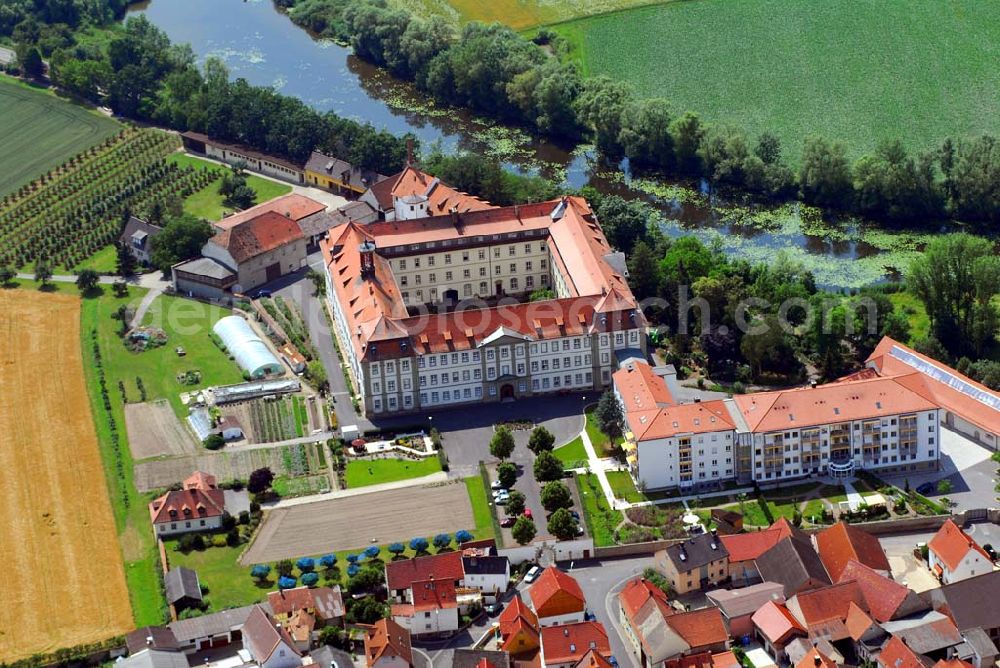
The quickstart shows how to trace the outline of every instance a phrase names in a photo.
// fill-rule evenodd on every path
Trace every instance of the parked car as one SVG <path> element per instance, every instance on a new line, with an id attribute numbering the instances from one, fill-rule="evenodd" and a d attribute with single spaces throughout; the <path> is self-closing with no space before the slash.
<path id="1" fill-rule="evenodd" d="M 499 506 L 506 505 L 509 501 L 510 498 L 509 495 L 503 495 L 494 498 L 494 503 Z"/>
<path id="2" fill-rule="evenodd" d="M 502 489 L 502 483 L 498 480 L 494 480 L 491 484 L 491 488 L 494 490 L 498 490 Z"/>
<path id="3" fill-rule="evenodd" d="M 916 491 L 920 494 L 925 496 L 927 495 L 934 494 L 937 488 L 935 484 L 930 482 L 925 483 L 917 487 Z"/>
<path id="4" fill-rule="evenodd" d="M 499 602 L 495 603 L 484 605 L 484 610 L 490 617 L 495 616 L 501 612 L 503 608 L 503 604 Z"/>
<path id="5" fill-rule="evenodd" d="M 528 583 L 532 583 L 539 577 L 543 570 L 538 566 L 533 566 L 526 574 L 524 577 L 524 581 Z"/>
<path id="6" fill-rule="evenodd" d="M 509 495 L 509 490 L 502 488 L 497 488 L 493 490 L 492 494 L 494 498 L 501 496 L 505 496 Z"/>
<path id="7" fill-rule="evenodd" d="M 506 528 L 512 527 L 516 523 L 516 518 L 508 516 L 503 518 L 500 522 L 500 526 Z"/>
<path id="8" fill-rule="evenodd" d="M 579 522 L 581 518 L 579 513 L 578 512 L 574 510 L 575 511 L 570 511 L 571 516 L 578 522 Z"/>
<path id="9" fill-rule="evenodd" d="M 998 556 L 997 552 L 991 544 L 987 543 L 982 546 L 985 552 L 990 556 L 991 560 L 996 561 Z"/>

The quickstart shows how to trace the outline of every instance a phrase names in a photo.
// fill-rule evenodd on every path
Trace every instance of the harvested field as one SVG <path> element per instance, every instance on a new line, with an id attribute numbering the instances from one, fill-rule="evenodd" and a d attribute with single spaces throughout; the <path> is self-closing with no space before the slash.
<path id="1" fill-rule="evenodd" d="M 140 462 L 134 466 L 135 487 L 143 493 L 168 487 L 173 484 L 181 482 L 195 470 L 205 471 L 216 476 L 221 481 L 236 479 L 246 480 L 253 470 L 268 466 L 276 475 L 300 476 L 316 471 L 323 472 L 325 468 L 321 467 L 315 443 L 296 446 L 270 447 L 212 452 L 203 449 L 199 454 Z"/>
<path id="2" fill-rule="evenodd" d="M 473 529 L 475 522 L 466 485 L 459 481 L 364 494 L 275 509 L 269 512 L 252 545 L 243 555 L 241 562 L 245 565 L 358 548 L 371 544 L 385 544 L 397 541 L 404 542 L 415 536 L 431 536 L 441 532 L 453 532 L 460 529 Z"/>
<path id="3" fill-rule="evenodd" d="M 0 591 L 0 661 L 7 662 L 69 646 L 103 640 L 134 628 L 123 566 L 83 375 L 80 344 L 80 300 L 75 297 L 8 290 L 0 291 L 0 311 L 4 316 L 0 337 L 0 463 L 5 482 L 0 488 L 0 563 L 4 564 L 6 581 Z"/>
<path id="4" fill-rule="evenodd" d="M 139 460 L 162 456 L 169 456 L 195 454 L 199 447 L 193 435 L 188 431 L 174 412 L 168 401 L 158 400 L 153 402 L 129 404 L 124 405 L 129 444 L 134 460 Z"/>

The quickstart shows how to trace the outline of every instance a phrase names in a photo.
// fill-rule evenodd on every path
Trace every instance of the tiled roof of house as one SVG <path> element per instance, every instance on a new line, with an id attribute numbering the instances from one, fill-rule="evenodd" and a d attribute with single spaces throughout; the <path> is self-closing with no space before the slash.
<path id="1" fill-rule="evenodd" d="M 770 601 L 760 607 L 752 616 L 751 621 L 771 643 L 782 643 L 796 633 L 805 634 L 804 628 L 791 614 L 783 604 Z"/>
<path id="2" fill-rule="evenodd" d="M 724 544 L 717 535 L 710 533 L 704 533 L 689 538 L 682 542 L 669 546 L 663 551 L 665 555 L 679 572 L 687 572 L 716 561 L 728 558 L 728 552 Z M 656 556 L 659 560 L 659 551 Z"/>
<path id="3" fill-rule="evenodd" d="M 182 138 L 189 139 L 233 152 L 233 151 L 256 160 L 267 161 L 280 165 L 294 171 L 302 171 L 302 163 L 294 162 L 280 156 L 263 153 L 247 145 L 210 138 L 207 134 L 191 131 L 181 133 Z"/>
<path id="4" fill-rule="evenodd" d="M 119 238 L 122 241 L 129 244 L 133 244 L 133 236 L 141 236 L 143 248 L 149 248 L 148 243 L 151 239 L 159 234 L 163 228 L 145 221 L 134 216 L 130 216 Z"/>
<path id="5" fill-rule="evenodd" d="M 707 592 L 706 597 L 711 603 L 720 609 L 727 618 L 732 619 L 751 614 L 768 601 L 774 601 L 778 603 L 784 603 L 783 587 L 780 583 L 768 582 L 762 582 L 751 586 L 737 589 L 718 589 Z"/>
<path id="6" fill-rule="evenodd" d="M 134 654 L 144 649 L 155 649 L 174 650 L 179 649 L 180 644 L 170 628 L 162 626 L 147 626 L 135 630 L 126 635 L 126 646 L 130 654 Z"/>
<path id="7" fill-rule="evenodd" d="M 671 658 L 663 662 L 663 668 L 713 668 L 713 653 L 705 651 Z"/>
<path id="8" fill-rule="evenodd" d="M 303 195 L 295 193 L 290 193 L 267 201 L 222 219 L 212 224 L 220 231 L 232 228 L 266 213 L 275 213 L 288 218 L 296 222 L 326 210 L 326 205 Z"/>
<path id="9" fill-rule="evenodd" d="M 586 600 L 581 588 L 575 579 L 554 566 L 548 566 L 528 590 L 534 610 L 539 617 L 567 614 L 573 612 L 584 611 Z"/>
<path id="10" fill-rule="evenodd" d="M 169 570 L 164 577 L 164 587 L 168 603 L 173 604 L 184 598 L 189 598 L 198 601 L 202 601 L 202 594 L 198 576 L 196 572 L 184 567 L 176 567 Z"/>
<path id="11" fill-rule="evenodd" d="M 423 612 L 431 610 L 449 609 L 458 607 L 455 583 L 453 580 L 429 580 L 412 582 L 412 604 L 415 612 Z"/>
<path id="12" fill-rule="evenodd" d="M 930 611 L 920 615 L 916 615 L 903 619 L 882 623 L 883 629 L 888 633 L 898 637 L 904 641 L 908 647 L 918 654 L 927 654 L 955 646 L 963 642 L 961 634 L 950 618 L 937 611 Z"/>
<path id="13" fill-rule="evenodd" d="M 313 611 L 320 619 L 327 621 L 344 616 L 344 608 L 342 594 L 339 586 L 310 588 L 305 586 L 269 592 L 267 599 L 272 612 L 276 616 L 289 615 L 295 611 L 301 609 Z"/>
<path id="14" fill-rule="evenodd" d="M 499 575 L 506 574 L 509 570 L 509 562 L 507 557 L 495 556 L 477 556 L 463 556 L 463 569 L 465 574 L 488 575 L 486 574 Z"/>
<path id="15" fill-rule="evenodd" d="M 544 627 L 541 632 L 544 661 L 545 665 L 566 663 L 579 661 L 589 650 L 595 650 L 607 657 L 611 652 L 607 634 L 602 624 L 591 621 L 585 621 L 571 624 Z"/>
<path id="16" fill-rule="evenodd" d="M 733 396 L 734 400 L 752 432 L 770 432 L 893 415 L 910 412 L 936 409 L 937 405 L 891 378 L 876 378 L 826 384 L 819 386 Z"/>
<path id="17" fill-rule="evenodd" d="M 381 619 L 368 629 L 364 637 L 365 655 L 369 666 L 373 665 L 377 660 L 383 657 L 400 657 L 410 666 L 413 662 L 410 635 L 409 631 L 390 619 Z"/>
<path id="18" fill-rule="evenodd" d="M 918 655 L 911 650 L 900 638 L 893 636 L 886 642 L 877 658 L 877 664 L 883 668 L 927 668 Z"/>
<path id="19" fill-rule="evenodd" d="M 990 556 L 949 517 L 928 544 L 928 548 L 951 570 L 956 570 L 970 550 L 977 552 L 990 563 Z"/>
<path id="20" fill-rule="evenodd" d="M 637 440 L 652 440 L 672 437 L 681 434 L 707 433 L 734 430 L 735 425 L 722 399 L 704 402 L 676 405 L 665 408 L 630 412 L 626 414 L 626 421 Z"/>
<path id="21" fill-rule="evenodd" d="M 613 668 L 614 665 L 603 655 L 597 649 L 591 649 L 583 657 L 573 668 Z"/>
<path id="22" fill-rule="evenodd" d="M 674 614 L 674 610 L 670 605 L 666 594 L 660 589 L 644 578 L 637 578 L 629 581 L 619 594 L 619 601 L 628 618 L 632 619 L 647 601 L 654 600 L 664 615 Z"/>
<path id="23" fill-rule="evenodd" d="M 934 664 L 932 668 L 973 668 L 973 664 L 957 658 L 952 658 L 950 659 L 940 659 Z"/>
<path id="24" fill-rule="evenodd" d="M 253 258 L 276 249 L 303 238 L 302 230 L 296 222 L 282 214 L 274 212 L 265 212 L 220 232 L 210 239 L 210 243 L 217 245 L 226 250 L 237 263 L 242 263 Z"/>
<path id="25" fill-rule="evenodd" d="M 151 649 L 142 649 L 137 653 L 117 661 L 114 665 L 120 668 L 190 668 L 186 655 L 180 652 Z"/>
<path id="26" fill-rule="evenodd" d="M 512 664 L 511 659 L 509 654 L 503 651 L 474 649 L 455 649 L 452 656 L 451 668 L 480 668 L 484 662 L 495 668 L 509 668 Z"/>
<path id="27" fill-rule="evenodd" d="M 848 613 L 845 620 L 845 625 L 848 634 L 851 639 L 857 641 L 861 639 L 875 623 L 873 619 L 859 606 L 852 601 L 849 605 L 848 609 Z"/>
<path id="28" fill-rule="evenodd" d="M 807 654 L 795 664 L 795 668 L 837 668 L 837 664 L 821 652 L 814 646 Z"/>
<path id="29" fill-rule="evenodd" d="M 721 541 L 729 553 L 730 562 L 753 561 L 776 544 L 781 538 L 786 537 L 781 529 L 776 528 L 759 531 L 754 531 L 746 533 L 741 533 L 720 536 Z"/>
<path id="30" fill-rule="evenodd" d="M 254 606 L 242 628 L 242 634 L 244 646 L 250 653 L 256 662 L 262 665 L 269 660 L 272 654 L 283 641 L 293 653 L 298 654 L 293 641 L 284 627 L 276 624 L 260 605 Z"/>
<path id="31" fill-rule="evenodd" d="M 859 585 L 854 580 L 800 593 L 788 600 L 786 606 L 790 613 L 799 621 L 812 637 L 824 637 L 834 641 L 847 637 L 845 622 L 852 602 L 867 612 L 868 605 Z"/>
<path id="32" fill-rule="evenodd" d="M 867 602 L 869 613 L 879 622 L 883 622 L 902 617 L 927 609 L 927 604 L 914 592 L 907 587 L 877 572 L 871 568 L 851 559 L 842 570 L 839 582 L 855 581 Z"/>
<path id="33" fill-rule="evenodd" d="M 421 557 L 405 560 L 391 561 L 385 565 L 387 586 L 390 591 L 409 589 L 414 582 L 432 580 L 450 580 L 454 582 L 461 581 L 464 575 L 461 552 L 456 551 Z"/>
<path id="34" fill-rule="evenodd" d="M 949 616 L 961 631 L 973 628 L 991 628 L 997 625 L 997 601 L 1000 601 L 1000 570 L 991 572 L 966 579 L 924 592 L 924 597 L 930 601 L 934 608 Z"/>
<path id="35" fill-rule="evenodd" d="M 317 151 L 313 151 L 304 166 L 305 170 L 327 175 L 344 183 L 357 190 L 362 191 L 388 178 L 371 170 L 365 170 L 339 158 L 332 157 Z"/>
<path id="36" fill-rule="evenodd" d="M 316 618 L 303 609 L 300 609 L 293 613 L 284 626 L 293 640 L 298 643 L 305 643 L 309 641 L 312 633 L 316 625 Z"/>
<path id="37" fill-rule="evenodd" d="M 793 596 L 801 590 L 830 584 L 831 582 L 819 557 L 814 550 L 808 537 L 796 531 L 790 536 L 782 539 L 756 559 L 755 563 L 763 580 L 781 583 L 785 588 L 785 598 Z"/>
<path id="38" fill-rule="evenodd" d="M 665 618 L 667 625 L 683 639 L 692 648 L 705 647 L 725 642 L 729 636 L 724 623 L 721 612 L 718 608 L 710 607 L 672 615 Z"/>
<path id="39" fill-rule="evenodd" d="M 615 371 L 612 377 L 614 385 L 624 404 L 625 412 L 654 410 L 675 403 L 673 398 L 663 379 L 655 374 L 649 364 L 642 362 L 632 361 Z"/>
<path id="40" fill-rule="evenodd" d="M 388 178 L 386 182 L 391 183 L 389 190 L 390 197 L 387 208 L 391 208 L 393 199 L 398 199 L 415 196 L 427 198 L 428 207 L 432 215 L 444 215 L 456 207 L 460 213 L 495 208 L 490 203 L 446 185 L 438 179 L 411 166 L 407 166 L 398 174 Z M 380 184 L 379 195 L 387 186 Z M 377 195 L 379 202 L 383 200 Z"/>
<path id="41" fill-rule="evenodd" d="M 732 651 L 728 651 L 724 652 L 719 652 L 712 655 L 712 664 L 713 668 L 740 668 L 741 664 Z"/>
<path id="42" fill-rule="evenodd" d="M 221 516 L 225 511 L 224 490 L 191 488 L 178 491 L 170 491 L 152 501 L 149 505 L 151 520 L 153 524 L 191 521 Z"/>
<path id="43" fill-rule="evenodd" d="M 861 529 L 842 521 L 816 534 L 817 551 L 832 580 L 837 581 L 849 561 L 853 560 L 878 571 L 890 572 L 890 568 L 887 558 L 877 538 Z"/>
<path id="44" fill-rule="evenodd" d="M 538 618 L 530 608 L 524 603 L 519 594 L 516 595 L 502 612 L 498 620 L 498 628 L 501 640 L 501 649 L 512 654 L 519 654 L 525 649 L 531 650 L 538 647 L 540 636 Z M 528 647 L 524 649 L 519 645 L 520 641 L 527 639 Z"/>

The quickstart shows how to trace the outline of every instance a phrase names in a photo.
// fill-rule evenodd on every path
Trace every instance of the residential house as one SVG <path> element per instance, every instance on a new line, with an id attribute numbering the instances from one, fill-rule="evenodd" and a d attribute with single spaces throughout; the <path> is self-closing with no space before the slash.
<path id="1" fill-rule="evenodd" d="M 201 257 L 175 264 L 171 267 L 172 283 L 175 289 L 180 294 L 220 302 L 228 303 L 232 298 L 231 291 L 238 281 L 237 274 L 228 267 L 214 258 Z"/>
<path id="2" fill-rule="evenodd" d="M 460 587 L 464 577 L 462 553 L 457 551 L 388 562 L 385 567 L 386 579 L 390 602 L 405 603 L 412 601 L 412 583 L 430 580 L 441 581 L 451 581 L 455 587 Z"/>
<path id="3" fill-rule="evenodd" d="M 240 166 L 248 170 L 297 184 L 305 183 L 303 165 L 279 156 L 262 153 L 246 145 L 211 138 L 203 133 L 188 131 L 181 134 L 184 149 L 190 152 L 201 154 L 233 166 Z"/>
<path id="4" fill-rule="evenodd" d="M 489 602 L 498 600 L 508 588 L 510 580 L 510 565 L 507 557 L 484 554 L 479 554 L 477 550 L 471 550 L 469 554 L 465 554 L 462 558 L 463 577 L 462 582 L 462 587 L 479 589 L 485 599 Z"/>
<path id="5" fill-rule="evenodd" d="M 451 212 L 461 214 L 495 208 L 492 204 L 448 186 L 439 179 L 414 168 L 410 163 L 402 171 L 370 186 L 361 197 L 360 201 L 364 202 L 380 213 L 381 218 L 386 221 L 415 219 L 425 217 L 447 215 Z"/>
<path id="6" fill-rule="evenodd" d="M 305 182 L 347 197 L 355 197 L 363 195 L 369 188 L 389 178 L 370 170 L 364 170 L 345 161 L 322 153 L 314 150 L 304 166 Z"/>
<path id="7" fill-rule="evenodd" d="M 182 653 L 178 652 L 153 649 L 143 649 L 138 652 L 120 660 L 115 663 L 116 668 L 190 668 L 187 657 Z"/>
<path id="8" fill-rule="evenodd" d="M 219 420 L 215 427 L 215 431 L 221 435 L 226 442 L 242 439 L 244 436 L 244 431 L 242 426 L 236 417 L 232 415 L 224 415 Z"/>
<path id="9" fill-rule="evenodd" d="M 849 605 L 845 626 L 859 661 L 873 661 L 887 638 L 887 634 L 875 620 L 859 606 L 852 602 Z"/>
<path id="10" fill-rule="evenodd" d="M 615 664 L 612 664 L 609 659 L 604 656 L 597 649 L 590 649 L 576 665 L 575 668 L 615 668 Z"/>
<path id="11" fill-rule="evenodd" d="M 982 547 L 981 547 L 949 517 L 928 544 L 928 565 L 943 584 L 949 584 L 991 572 L 993 568 L 992 560 Z"/>
<path id="12" fill-rule="evenodd" d="M 1000 571 L 992 571 L 985 574 L 962 580 L 923 593 L 923 597 L 932 605 L 934 609 L 947 615 L 962 633 L 978 628 L 983 630 L 994 644 L 1000 647 L 1000 615 L 996 604 L 1000 599 Z"/>
<path id="13" fill-rule="evenodd" d="M 221 220 L 213 223 L 214 228 L 220 232 L 231 229 L 266 213 L 277 213 L 295 222 L 299 227 L 311 248 L 331 227 L 336 226 L 336 220 L 327 210 L 326 204 L 298 193 L 291 193 L 277 197 L 234 214 L 228 215 Z"/>
<path id="14" fill-rule="evenodd" d="M 512 664 L 511 656 L 507 652 L 503 651 L 472 649 L 456 649 L 453 653 L 451 661 L 451 668 L 485 668 L 487 665 L 493 668 L 511 668 Z"/>
<path id="15" fill-rule="evenodd" d="M 302 652 L 308 652 L 312 646 L 313 635 L 317 622 L 316 617 L 307 612 L 303 609 L 298 609 L 290 615 L 288 619 L 283 623 L 284 629 L 292 640 L 296 649 Z"/>
<path id="16" fill-rule="evenodd" d="M 928 610 L 929 606 L 918 594 L 902 584 L 895 582 L 878 571 L 856 561 L 850 559 L 841 571 L 839 583 L 854 581 L 860 589 L 867 605 L 870 616 L 878 623 L 899 619 Z"/>
<path id="17" fill-rule="evenodd" d="M 176 567 L 169 570 L 164 577 L 164 587 L 168 604 L 173 606 L 178 613 L 188 608 L 200 608 L 203 604 L 203 598 L 200 583 L 196 571 L 183 567 Z"/>
<path id="18" fill-rule="evenodd" d="M 313 616 L 321 626 L 330 624 L 343 625 L 345 610 L 341 590 L 338 585 L 333 587 L 322 587 L 310 588 L 305 586 L 289 589 L 283 589 L 268 593 L 267 601 L 274 618 L 280 622 L 286 621 L 295 613 L 300 610 L 304 611 Z"/>
<path id="19" fill-rule="evenodd" d="M 721 613 L 729 635 L 734 638 L 752 637 L 753 633 L 752 615 L 765 603 L 771 601 L 778 603 L 785 603 L 784 588 L 780 583 L 764 582 L 740 589 L 720 589 L 712 590 L 706 593 L 708 603 L 718 608 Z"/>
<path id="20" fill-rule="evenodd" d="M 763 580 L 777 582 L 783 585 L 786 598 L 790 598 L 800 592 L 829 585 L 831 581 L 808 536 L 796 529 L 791 535 L 782 539 L 756 559 L 755 564 Z"/>
<path id="21" fill-rule="evenodd" d="M 257 606 L 245 606 L 245 607 L 229 609 L 214 613 L 174 621 L 167 625 L 178 645 L 185 653 L 194 653 L 209 649 L 224 647 L 242 639 L 242 629 L 252 611 Z"/>
<path id="22" fill-rule="evenodd" d="M 886 556 L 877 538 L 859 528 L 841 521 L 815 535 L 816 550 L 832 581 L 836 582 L 841 579 L 841 575 L 848 562 L 852 560 L 884 575 L 888 575 L 891 569 Z"/>
<path id="23" fill-rule="evenodd" d="M 781 528 L 776 527 L 760 531 L 756 531 L 728 535 L 724 534 L 720 535 L 720 540 L 729 554 L 729 576 L 734 587 L 741 587 L 761 582 L 761 577 L 756 565 L 756 560 L 780 540 L 790 534 Z"/>
<path id="24" fill-rule="evenodd" d="M 260 668 L 295 668 L 301 665 L 301 653 L 284 627 L 274 621 L 261 605 L 254 605 L 242 628 L 243 645 Z"/>
<path id="25" fill-rule="evenodd" d="M 524 603 L 518 593 L 514 597 L 502 612 L 498 620 L 497 632 L 499 637 L 498 642 L 499 648 L 513 656 L 520 656 L 536 652 L 540 647 L 540 635 L 538 619 L 534 612 Z"/>
<path id="26" fill-rule="evenodd" d="M 644 666 L 650 661 L 662 660 L 666 657 L 689 649 L 678 637 L 674 643 L 664 642 L 671 640 L 665 633 L 655 634 L 653 629 L 666 630 L 663 619 L 676 613 L 671 606 L 665 593 L 646 579 L 637 578 L 629 581 L 619 594 L 619 623 L 622 634 L 631 644 L 631 650 L 640 658 L 640 663 Z"/>
<path id="27" fill-rule="evenodd" d="M 971 628 L 961 632 L 964 642 L 954 648 L 954 654 L 960 659 L 969 663 L 975 668 L 990 668 L 995 666 L 1000 651 L 984 630 L 980 628 Z"/>
<path id="28" fill-rule="evenodd" d="M 607 634 L 602 624 L 592 621 L 576 622 L 541 628 L 541 642 L 543 661 L 546 668 L 573 668 L 592 650 L 606 657 L 612 655 Z"/>
<path id="29" fill-rule="evenodd" d="M 666 577 L 675 593 L 682 594 L 719 584 L 729 577 L 729 553 L 717 534 L 713 532 L 698 535 L 659 551 L 655 554 L 655 562 L 658 568 Z"/>
<path id="30" fill-rule="evenodd" d="M 206 532 L 221 528 L 223 518 L 229 508 L 242 508 L 248 506 L 248 497 L 245 491 L 222 490 L 218 488 L 216 478 L 212 475 L 201 472 L 195 472 L 184 481 L 181 490 L 167 492 L 150 503 L 149 510 L 154 533 L 158 536 L 169 536 L 192 531 Z"/>
<path id="31" fill-rule="evenodd" d="M 664 618 L 667 626 L 687 644 L 689 648 L 686 653 L 710 652 L 714 654 L 730 650 L 730 638 L 718 608 L 709 607 L 668 616 Z"/>
<path id="32" fill-rule="evenodd" d="M 269 211 L 225 228 L 210 239 L 202 248 L 202 256 L 215 260 L 236 274 L 237 281 L 232 287 L 232 291 L 246 293 L 259 286 L 306 267 L 307 241 L 298 223 L 285 215 L 274 211 Z"/>
<path id="33" fill-rule="evenodd" d="M 806 630 L 787 609 L 784 604 L 768 601 L 757 610 L 752 616 L 752 622 L 755 630 L 755 634 L 762 644 L 766 652 L 779 664 L 787 660 L 785 648 L 795 637 L 806 637 Z"/>
<path id="34" fill-rule="evenodd" d="M 801 659 L 794 664 L 795 668 L 837 668 L 838 663 L 832 660 L 825 654 L 820 651 L 817 647 L 812 647 Z"/>
<path id="35" fill-rule="evenodd" d="M 534 611 L 541 627 L 583 622 L 585 617 L 586 600 L 582 591 L 575 579 L 554 566 L 547 567 L 528 590 Z"/>
<path id="36" fill-rule="evenodd" d="M 126 635 L 126 647 L 130 655 L 148 649 L 171 651 L 179 651 L 183 648 L 169 627 L 159 626 L 147 626 L 135 630 Z"/>
<path id="37" fill-rule="evenodd" d="M 388 619 L 381 619 L 367 629 L 364 640 L 365 656 L 368 668 L 410 668 L 414 665 L 409 631 L 393 621 Z"/>
<path id="38" fill-rule="evenodd" d="M 824 639 L 833 642 L 843 640 L 849 636 L 846 625 L 846 620 L 852 603 L 867 613 L 868 605 L 860 586 L 854 580 L 802 592 L 787 600 L 786 608 L 806 632 L 811 640 Z"/>
<path id="39" fill-rule="evenodd" d="M 663 663 L 663 668 L 740 668 L 741 665 L 731 650 L 714 654 L 710 652 L 704 652 L 673 658 L 668 660 Z"/>
<path id="40" fill-rule="evenodd" d="M 943 659 L 940 660 L 935 663 L 932 668 L 974 668 L 973 664 L 958 658 L 952 658 L 947 660 Z"/>
<path id="41" fill-rule="evenodd" d="M 459 603 L 454 581 L 429 579 L 411 583 L 410 593 L 412 598 L 409 603 L 396 603 L 391 606 L 393 620 L 398 624 L 408 629 L 411 635 L 436 635 L 452 633 L 459 629 Z"/>
<path id="42" fill-rule="evenodd" d="M 927 668 L 930 663 L 921 660 L 920 656 L 910 649 L 902 639 L 897 637 L 890 637 L 882 649 L 877 658 L 877 664 L 879 668 Z"/>
<path id="43" fill-rule="evenodd" d="M 948 617 L 936 611 L 930 611 L 903 619 L 881 623 L 885 632 L 902 640 L 912 651 L 933 661 L 954 655 L 955 651 L 964 641 L 960 632 Z"/>
<path id="44" fill-rule="evenodd" d="M 146 266 L 151 263 L 152 243 L 153 239 L 162 232 L 163 228 L 145 221 L 134 216 L 130 216 L 119 238 L 119 242 L 126 247 L 128 251 L 136 260 L 140 264 Z"/>

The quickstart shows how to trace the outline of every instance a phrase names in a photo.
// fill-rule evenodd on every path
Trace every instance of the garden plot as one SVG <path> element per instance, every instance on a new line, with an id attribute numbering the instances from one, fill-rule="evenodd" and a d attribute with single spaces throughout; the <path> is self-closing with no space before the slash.
<path id="1" fill-rule="evenodd" d="M 308 435 L 308 417 L 305 407 L 305 398 L 297 394 L 273 399 L 261 399 L 231 404 L 225 406 L 225 413 L 234 415 L 243 427 L 248 441 L 253 444 L 278 442 Z"/>
<path id="2" fill-rule="evenodd" d="M 269 448 L 243 449 L 214 452 L 205 451 L 200 454 L 136 463 L 134 472 L 136 487 L 141 492 L 160 490 L 182 481 L 194 471 L 199 470 L 215 475 L 220 481 L 240 479 L 245 481 L 253 470 L 268 466 L 276 476 L 296 477 L 326 473 L 317 452 L 317 447 L 325 447 L 321 444 L 301 444 Z"/>
<path id="3" fill-rule="evenodd" d="M 167 400 L 158 400 L 153 402 L 128 404 L 124 406 L 129 445 L 134 459 L 139 460 L 162 456 L 193 455 L 197 453 L 199 447 L 194 438 L 177 417 Z"/>

